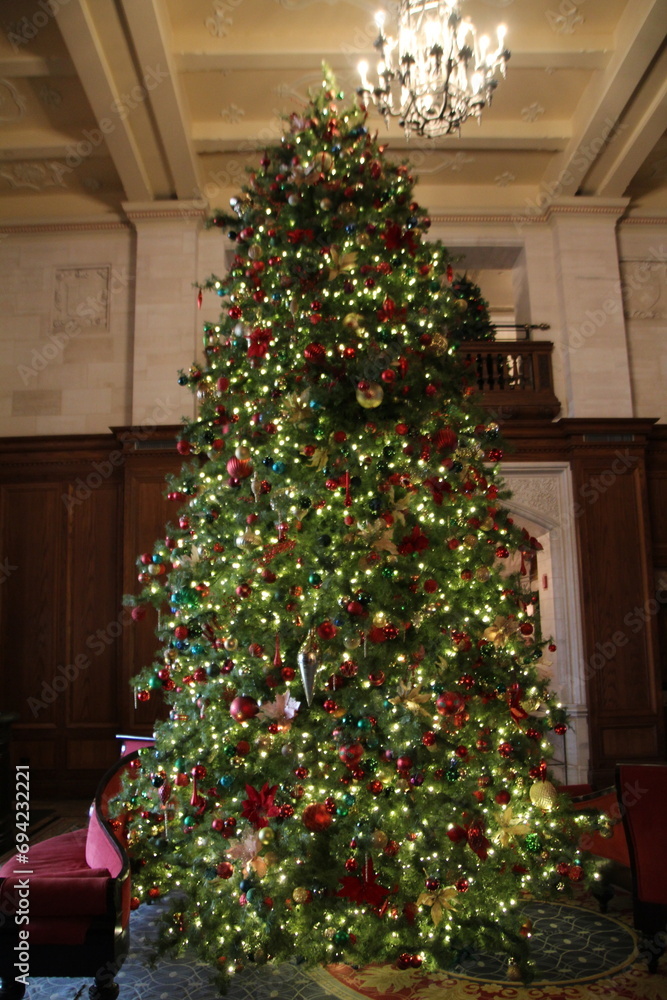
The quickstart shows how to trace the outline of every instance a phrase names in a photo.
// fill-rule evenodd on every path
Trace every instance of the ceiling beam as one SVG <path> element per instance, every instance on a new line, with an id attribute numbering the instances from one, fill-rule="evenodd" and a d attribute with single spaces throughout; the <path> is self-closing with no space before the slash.
<path id="1" fill-rule="evenodd" d="M 139 147 L 130 128 L 129 116 L 118 110 L 125 107 L 115 84 L 102 42 L 97 32 L 88 7 L 88 0 L 70 0 L 67 4 L 59 5 L 56 17 L 59 28 L 116 168 L 127 198 L 132 201 L 146 201 L 152 198 L 153 194 Z"/>
<path id="2" fill-rule="evenodd" d="M 248 49 L 238 46 L 232 51 L 175 52 L 173 56 L 175 66 L 178 71 L 187 73 L 233 71 L 249 71 L 254 73 L 270 71 L 290 71 L 300 73 L 320 73 L 323 61 L 333 69 L 335 73 L 355 71 L 359 59 L 377 59 L 377 53 L 372 49 L 365 51 L 358 50 L 348 53 L 343 50 L 324 52 L 320 49 L 306 50 L 265 51 Z M 588 70 L 605 69 L 612 53 L 605 47 L 586 51 L 545 49 L 541 50 L 512 51 L 508 72 L 512 69 L 573 69 Z"/>
<path id="3" fill-rule="evenodd" d="M 545 173 L 542 184 L 543 189 L 558 197 L 577 194 L 583 179 L 607 143 L 615 138 L 619 118 L 639 84 L 664 40 L 667 23 L 667 6 L 664 0 L 633 0 L 626 7 L 617 25 L 616 36 L 618 45 L 605 70 L 591 81 L 581 100 L 573 118 L 573 134 L 568 146 L 560 156 L 556 157 Z"/>
<path id="4" fill-rule="evenodd" d="M 199 188 L 196 156 L 191 139 L 191 126 L 187 104 L 183 97 L 178 76 L 172 59 L 169 41 L 169 28 L 164 22 L 161 7 L 156 0 L 143 0 L 142 4 L 134 0 L 121 0 L 139 62 L 143 65 L 163 67 L 167 75 L 149 95 L 159 135 L 159 139 L 166 155 L 178 198 L 183 199 L 195 197 Z"/>
<path id="5" fill-rule="evenodd" d="M 611 197 L 621 197 L 663 134 L 667 125 L 667 47 L 656 61 L 637 99 L 631 106 L 623 119 L 624 131 L 618 135 L 617 139 L 603 150 L 599 160 L 584 181 L 585 193 Z"/>
<path id="6" fill-rule="evenodd" d="M 24 55 L 4 56 L 0 57 L 0 78 L 15 78 L 57 76 L 72 76 L 76 74 L 70 59 L 56 56 L 42 57 L 28 54 Z"/>
<path id="7" fill-rule="evenodd" d="M 5 161 L 37 160 L 59 158 L 64 160 L 73 150 L 81 136 L 46 127 L 40 128 L 3 129 L 0 133 L 0 160 Z M 105 157 L 109 154 L 102 144 L 88 153 L 90 157 Z"/>
<path id="8" fill-rule="evenodd" d="M 450 152 L 474 152 L 512 150 L 534 152 L 558 152 L 565 149 L 571 137 L 569 121 L 541 121 L 537 124 L 520 121 L 487 121 L 479 128 L 464 128 L 461 136 L 444 136 L 426 140 L 415 138 L 409 140 L 394 122 L 388 131 L 379 116 L 373 123 L 378 132 L 378 139 L 381 144 L 388 143 L 391 149 L 418 150 L 440 150 Z M 227 123 L 220 121 L 203 121 L 194 123 L 192 130 L 194 146 L 197 153 L 242 152 L 264 149 L 274 135 L 279 138 L 282 128 L 282 121 L 277 114 L 273 118 Z"/>

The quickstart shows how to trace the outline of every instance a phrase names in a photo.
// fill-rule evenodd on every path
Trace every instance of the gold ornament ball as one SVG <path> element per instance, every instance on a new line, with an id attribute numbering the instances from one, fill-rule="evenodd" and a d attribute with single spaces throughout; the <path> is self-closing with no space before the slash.
<path id="1" fill-rule="evenodd" d="M 361 247 L 365 247 L 369 246 L 371 241 L 371 237 L 366 233 L 361 232 L 356 234 L 355 241 L 357 245 Z"/>
<path id="2" fill-rule="evenodd" d="M 383 849 L 388 842 L 388 836 L 384 831 L 380 830 L 375 830 L 371 836 L 371 840 L 373 847 L 379 849 Z"/>
<path id="3" fill-rule="evenodd" d="M 263 254 L 263 248 L 258 244 L 254 244 L 249 247 L 248 251 L 248 255 L 251 260 L 256 261 L 261 259 Z"/>
<path id="4" fill-rule="evenodd" d="M 507 979 L 512 982 L 522 982 L 522 976 L 520 968 L 517 962 L 510 959 L 508 963 L 507 972 Z"/>
<path id="5" fill-rule="evenodd" d="M 327 211 L 331 210 L 332 206 L 332 201 L 328 198 L 323 198 L 320 202 L 320 207 L 323 211 Z"/>
<path id="6" fill-rule="evenodd" d="M 352 650 L 357 648 L 361 645 L 361 640 L 356 636 L 349 636 L 344 639 L 344 646 L 346 650 Z"/>
<path id="7" fill-rule="evenodd" d="M 263 844 L 268 844 L 272 842 L 275 836 L 274 830 L 270 827 L 265 827 L 260 829 L 257 835 L 259 841 Z"/>
<path id="8" fill-rule="evenodd" d="M 538 781 L 533 784 L 530 789 L 530 798 L 532 803 L 536 806 L 546 811 L 551 810 L 556 803 L 558 798 L 557 791 L 551 782 L 547 780 L 545 781 Z"/>
<path id="9" fill-rule="evenodd" d="M 465 536 L 463 540 L 464 544 L 467 548 L 473 548 L 476 544 L 478 540 L 477 535 L 469 534 Z"/>
<path id="10" fill-rule="evenodd" d="M 457 299 L 454 303 L 455 308 L 462 313 L 468 311 L 468 303 L 466 299 Z"/>
<path id="11" fill-rule="evenodd" d="M 387 615 L 382 611 L 377 611 L 373 616 L 373 625 L 380 627 L 386 625 L 387 621 Z"/>
<path id="12" fill-rule="evenodd" d="M 251 457 L 251 451 L 247 446 L 242 444 L 238 446 L 235 450 L 235 456 L 239 459 L 245 461 L 249 460 Z"/>
<path id="13" fill-rule="evenodd" d="M 324 930 L 324 937 L 328 940 L 332 940 L 336 932 L 333 927 L 329 927 Z"/>
<path id="14" fill-rule="evenodd" d="M 229 638 L 224 641 L 224 646 L 225 650 L 230 651 L 235 651 L 238 647 L 238 640 L 235 638 Z"/>
<path id="15" fill-rule="evenodd" d="M 357 330 L 362 322 L 362 315 L 354 313 L 350 313 L 345 315 L 342 321 L 344 328 L 351 330 Z"/>
<path id="16" fill-rule="evenodd" d="M 475 571 L 475 576 L 478 581 L 483 582 L 487 582 L 490 577 L 490 570 L 484 566 L 479 566 Z"/>
<path id="17" fill-rule="evenodd" d="M 492 529 L 494 524 L 493 518 L 489 516 L 482 521 L 480 526 L 482 530 L 488 531 Z"/>
<path id="18" fill-rule="evenodd" d="M 381 386 L 376 383 L 369 383 L 368 388 L 364 389 L 357 388 L 356 393 L 357 402 L 365 409 L 373 409 L 382 404 L 384 392 Z"/>
<path id="19" fill-rule="evenodd" d="M 292 897 L 295 903 L 299 904 L 306 903 L 309 897 L 309 890 L 304 887 L 296 887 L 292 893 Z"/>
<path id="20" fill-rule="evenodd" d="M 440 356 L 446 353 L 449 345 L 447 337 L 440 333 L 434 334 L 431 342 L 430 349 L 436 356 Z"/>

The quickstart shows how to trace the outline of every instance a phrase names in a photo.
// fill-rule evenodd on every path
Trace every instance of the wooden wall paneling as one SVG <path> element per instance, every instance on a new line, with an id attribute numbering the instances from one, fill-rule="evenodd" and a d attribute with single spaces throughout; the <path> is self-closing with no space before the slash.
<path id="1" fill-rule="evenodd" d="M 68 542 L 69 557 L 67 619 L 67 665 L 71 681 L 66 697 L 67 767 L 69 772 L 80 772 L 83 780 L 92 768 L 111 765 L 117 754 L 115 739 L 119 714 L 122 635 L 130 620 L 128 612 L 121 607 L 121 568 L 118 556 L 122 538 L 122 500 L 120 483 L 108 480 L 93 490 L 85 500 L 70 507 Z"/>
<path id="2" fill-rule="evenodd" d="M 660 702 L 657 634 L 644 457 L 646 428 L 634 426 L 635 433 L 623 437 L 582 432 L 574 436 L 572 465 L 575 494 L 583 498 L 577 519 L 582 593 L 582 616 L 586 657 L 582 668 L 586 677 L 590 725 L 591 775 L 597 785 L 609 783 L 619 760 L 659 760 L 664 752 L 663 722 Z"/>
<path id="3" fill-rule="evenodd" d="M 13 728 L 13 762 L 40 766 L 46 760 L 52 770 L 65 761 L 56 737 L 62 723 L 64 707 L 59 697 L 57 667 L 63 640 L 64 619 L 60 612 L 64 593 L 63 565 L 65 560 L 62 529 L 65 523 L 65 512 L 58 484 L 35 484 L 5 483 L 2 487 L 2 551 L 6 556 L 7 576 L 0 590 L 2 645 L 2 708 L 20 715 Z M 28 736 L 33 748 L 21 745 Z"/>
<path id="4" fill-rule="evenodd" d="M 136 560 L 144 552 L 152 552 L 155 542 L 165 537 L 167 524 L 176 522 L 180 505 L 166 499 L 167 476 L 178 474 L 184 459 L 175 451 L 176 427 L 162 427 L 156 429 L 149 439 L 145 441 L 145 432 L 138 448 L 131 429 L 122 429 L 126 458 L 124 466 L 124 504 L 126 528 L 123 541 L 123 591 L 128 594 L 137 594 L 142 587 L 137 581 L 138 572 Z M 120 716 L 123 733 L 151 734 L 156 719 L 166 717 L 166 709 L 160 693 L 152 692 L 150 701 L 137 703 L 135 708 L 131 679 L 144 667 L 151 665 L 155 660 L 159 645 L 156 635 L 157 613 L 151 606 L 142 621 L 133 623 L 124 633 L 123 640 L 122 696 L 120 710 Z"/>
<path id="5" fill-rule="evenodd" d="M 87 669 L 81 670 L 85 641 L 99 615 L 103 619 L 96 628 L 109 621 L 111 604 L 118 601 L 119 475 L 116 466 L 104 466 L 114 439 L 109 435 L 4 440 L 0 442 L 0 467 L 3 551 L 10 553 L 8 565 L 17 566 L 0 590 L 0 605 L 4 642 L 0 673 L 1 697 L 14 703 L 22 714 L 13 731 L 13 757 L 31 763 L 31 787 L 36 795 L 91 795 L 101 774 L 115 754 L 115 697 L 108 698 L 117 676 L 117 665 L 109 661 L 104 666 L 105 680 L 97 697 L 87 687 Z M 77 740 L 90 737 L 98 746 L 96 757 L 81 757 L 78 770 L 67 770 L 76 754 Z M 96 558 L 104 569 L 95 580 L 92 566 Z"/>

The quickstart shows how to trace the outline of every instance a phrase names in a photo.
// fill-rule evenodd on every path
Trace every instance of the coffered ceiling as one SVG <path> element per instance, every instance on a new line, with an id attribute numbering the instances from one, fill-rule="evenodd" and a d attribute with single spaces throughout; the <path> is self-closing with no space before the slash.
<path id="1" fill-rule="evenodd" d="M 357 83 L 356 64 L 364 57 L 373 65 L 376 3 L 363 0 L 1 0 L 0 5 L 0 223 L 124 218 L 123 204 L 205 199 L 212 207 L 225 207 L 244 181 L 246 164 L 256 164 L 259 150 L 279 137 L 282 115 L 301 107 L 310 88 L 319 84 L 323 59 L 334 69 L 341 89 L 353 96 Z M 508 26 L 507 44 L 512 53 L 508 72 L 480 123 L 466 122 L 460 136 L 407 142 L 396 124 L 386 133 L 392 155 L 410 157 L 420 181 L 419 199 L 433 211 L 536 213 L 555 198 L 580 195 L 630 199 L 630 211 L 640 216 L 667 215 L 667 0 L 463 0 L 462 9 L 479 28 L 493 33 L 500 20 Z M 374 110 L 370 119 L 382 136 L 387 130 Z"/>

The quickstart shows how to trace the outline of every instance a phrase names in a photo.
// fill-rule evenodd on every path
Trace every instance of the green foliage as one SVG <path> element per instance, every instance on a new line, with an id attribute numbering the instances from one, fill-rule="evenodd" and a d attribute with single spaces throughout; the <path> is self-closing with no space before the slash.
<path id="1" fill-rule="evenodd" d="M 455 305 L 458 315 L 450 326 L 451 335 L 458 341 L 481 340 L 495 340 L 495 328 L 491 322 L 489 314 L 489 302 L 483 297 L 480 287 L 465 275 L 455 275 L 451 288 L 452 293 L 456 298 Z"/>
<path id="2" fill-rule="evenodd" d="M 178 505 L 177 522 L 139 563 L 144 587 L 139 601 L 160 607 L 161 658 L 134 680 L 141 701 L 160 688 L 171 710 L 116 809 L 129 814 L 134 890 L 139 900 L 168 896 L 171 903 L 160 947 L 177 950 L 192 946 L 225 977 L 249 961 L 285 961 L 297 954 L 309 963 L 382 961 L 426 968 L 451 965 L 464 948 L 501 949 L 530 969 L 519 904 L 526 896 L 559 894 L 580 875 L 579 824 L 561 800 L 535 805 L 530 793 L 554 791 L 546 779 L 550 732 L 565 719 L 548 687 L 536 596 L 503 569 L 511 552 L 533 553 L 535 544 L 509 517 L 496 465 L 502 456 L 498 427 L 475 402 L 455 350 L 445 337 L 460 318 L 443 246 L 426 240 L 428 215 L 413 199 L 411 171 L 385 157 L 356 107 L 340 107 L 329 82 L 303 113 L 292 115 L 283 142 L 265 153 L 233 207 L 234 217 L 215 215 L 236 249 L 230 273 L 204 283 L 222 299 L 220 322 L 204 328 L 204 361 L 181 375 L 199 398 L 199 416 L 185 427 L 178 450 L 191 457 L 168 491 Z"/>

